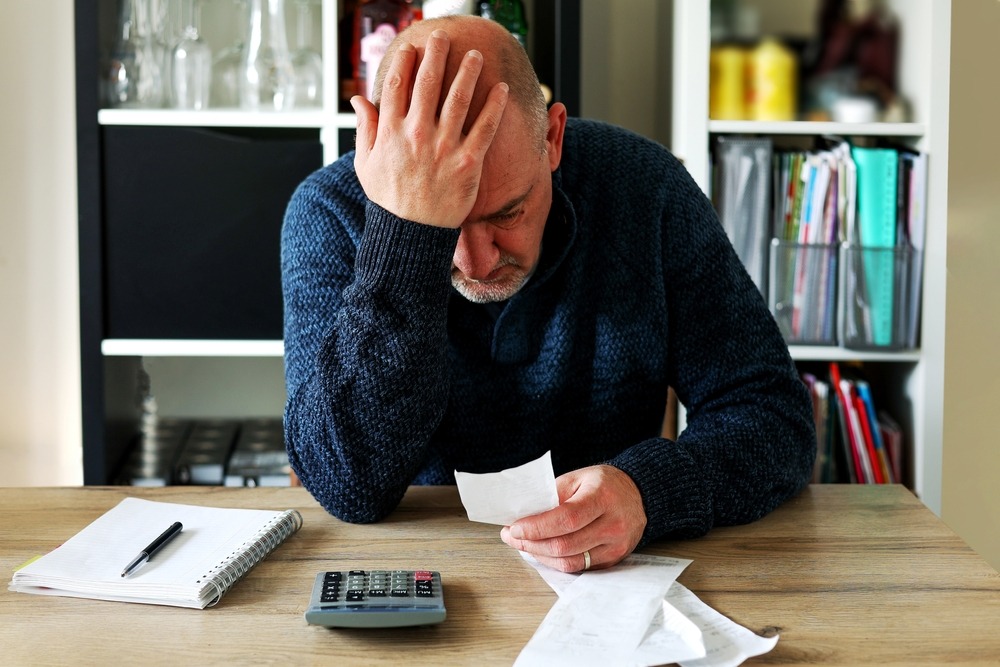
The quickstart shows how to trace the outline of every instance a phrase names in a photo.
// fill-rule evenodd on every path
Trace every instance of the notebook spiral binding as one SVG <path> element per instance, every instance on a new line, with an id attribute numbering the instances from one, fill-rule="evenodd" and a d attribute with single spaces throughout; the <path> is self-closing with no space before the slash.
<path id="1" fill-rule="evenodd" d="M 206 585 L 216 591 L 208 606 L 215 606 L 223 596 L 255 566 L 289 537 L 300 529 L 303 522 L 301 514 L 296 510 L 287 510 L 260 532 L 252 542 L 247 542 L 207 575 Z"/>

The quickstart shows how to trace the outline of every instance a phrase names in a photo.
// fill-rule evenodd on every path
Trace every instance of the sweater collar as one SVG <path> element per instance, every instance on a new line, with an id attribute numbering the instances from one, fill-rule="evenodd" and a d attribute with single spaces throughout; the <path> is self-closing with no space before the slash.
<path id="1" fill-rule="evenodd" d="M 550 210 L 543 233 L 542 248 L 538 264 L 532 276 L 523 289 L 513 296 L 511 300 L 516 300 L 521 296 L 531 292 L 543 285 L 552 275 L 556 273 L 569 254 L 577 235 L 577 219 L 573 205 L 561 187 L 561 170 L 557 170 L 553 175 L 552 191 L 553 195 Z"/>

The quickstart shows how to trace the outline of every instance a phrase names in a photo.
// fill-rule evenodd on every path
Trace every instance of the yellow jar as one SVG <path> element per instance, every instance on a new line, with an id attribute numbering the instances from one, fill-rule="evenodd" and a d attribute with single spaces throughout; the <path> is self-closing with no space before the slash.
<path id="1" fill-rule="evenodd" d="M 747 118 L 745 105 L 746 95 L 745 81 L 746 63 L 746 50 L 740 47 L 731 45 L 714 46 L 710 52 L 709 117 L 718 120 L 741 120 Z"/>
<path id="2" fill-rule="evenodd" d="M 795 120 L 797 113 L 798 85 L 798 65 L 794 53 L 774 38 L 766 38 L 748 54 L 746 75 L 747 99 L 747 117 L 752 120 L 763 121 L 786 121 Z"/>

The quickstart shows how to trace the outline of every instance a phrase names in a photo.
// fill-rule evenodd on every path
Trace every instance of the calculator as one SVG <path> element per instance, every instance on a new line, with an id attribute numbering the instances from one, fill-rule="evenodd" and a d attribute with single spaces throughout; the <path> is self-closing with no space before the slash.
<path id="1" fill-rule="evenodd" d="M 389 628 L 435 624 L 444 621 L 446 616 L 440 572 L 424 570 L 351 570 L 321 572 L 316 575 L 308 608 L 305 613 L 305 619 L 309 624 L 343 628 Z"/>

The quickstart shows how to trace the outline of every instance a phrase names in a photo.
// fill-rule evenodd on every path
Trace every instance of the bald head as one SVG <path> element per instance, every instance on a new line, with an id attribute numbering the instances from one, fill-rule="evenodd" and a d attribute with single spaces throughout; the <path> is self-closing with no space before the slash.
<path id="1" fill-rule="evenodd" d="M 540 146 L 544 145 L 548 122 L 546 105 L 537 76 L 523 48 L 503 26 L 494 21 L 476 16 L 456 15 L 416 22 L 399 34 L 388 47 L 377 71 L 372 102 L 378 107 L 385 74 L 400 44 L 408 41 L 417 49 L 418 58 L 422 58 L 428 36 L 435 30 L 440 29 L 448 33 L 450 45 L 444 80 L 444 90 L 448 90 L 466 53 L 474 48 L 483 54 L 483 68 L 476 86 L 469 111 L 467 126 L 479 115 L 490 90 L 496 83 L 505 82 L 509 88 L 509 100 L 521 114 L 529 131 Z"/>

